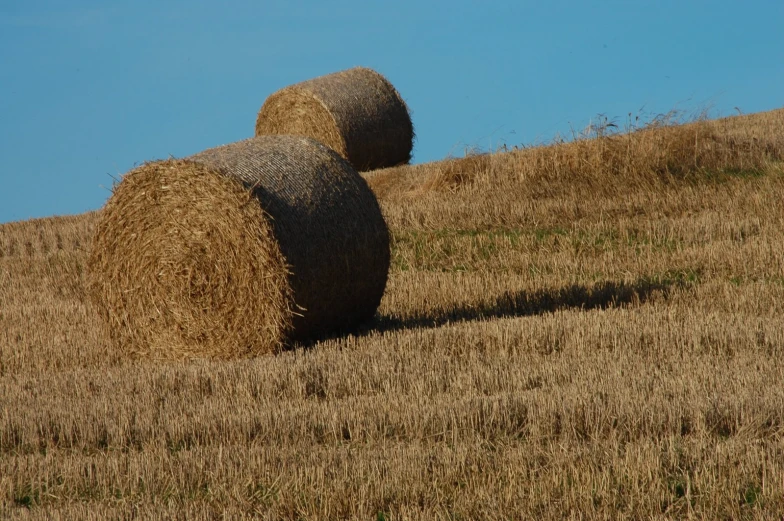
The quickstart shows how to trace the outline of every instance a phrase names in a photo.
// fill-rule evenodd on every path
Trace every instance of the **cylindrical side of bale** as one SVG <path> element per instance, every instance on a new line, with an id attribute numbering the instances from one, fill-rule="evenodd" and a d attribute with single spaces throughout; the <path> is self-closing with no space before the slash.
<path id="1" fill-rule="evenodd" d="M 255 131 L 256 135 L 277 134 L 301 135 L 311 137 L 331 147 L 350 162 L 359 172 L 409 163 L 413 149 L 414 131 L 408 108 L 399 93 L 385 77 L 370 68 L 357 67 L 298 83 L 279 90 L 268 97 L 258 113 Z"/>
<path id="2" fill-rule="evenodd" d="M 390 259 L 388 231 L 376 199 L 361 176 L 337 153 L 313 139 L 293 136 L 262 136 L 201 152 L 186 159 L 151 162 L 129 172 L 115 188 L 100 216 L 89 259 L 90 293 L 108 326 L 114 343 L 130 354 L 155 358 L 209 357 L 229 358 L 275 352 L 293 341 L 310 339 L 353 328 L 374 315 L 385 289 Z"/>

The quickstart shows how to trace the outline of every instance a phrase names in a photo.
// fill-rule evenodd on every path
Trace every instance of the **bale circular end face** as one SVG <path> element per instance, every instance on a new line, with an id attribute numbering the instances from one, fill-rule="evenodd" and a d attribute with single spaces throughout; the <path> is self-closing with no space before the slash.
<path id="1" fill-rule="evenodd" d="M 389 236 L 377 202 L 364 180 L 332 150 L 310 139 L 288 136 L 265 136 L 205 151 L 186 159 L 148 163 L 124 176 L 100 215 L 89 260 L 90 290 L 117 346 L 133 355 L 156 358 L 212 357 L 229 358 L 275 352 L 294 340 L 311 339 L 336 330 L 355 327 L 375 313 L 386 285 L 389 262 Z"/>
<path id="2" fill-rule="evenodd" d="M 255 135 L 286 134 L 311 137 L 329 146 L 350 162 L 359 172 L 409 163 L 413 147 L 414 132 L 408 108 L 398 92 L 383 76 L 372 69 L 358 67 L 292 85 L 273 93 L 265 102 L 258 114 Z"/>

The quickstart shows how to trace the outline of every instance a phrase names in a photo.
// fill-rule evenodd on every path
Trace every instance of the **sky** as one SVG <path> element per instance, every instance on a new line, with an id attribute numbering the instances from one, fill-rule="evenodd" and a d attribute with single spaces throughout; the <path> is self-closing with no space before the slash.
<path id="1" fill-rule="evenodd" d="M 359 65 L 377 69 L 393 83 L 409 106 L 417 135 L 413 161 L 419 163 L 479 150 L 541 142 L 585 126 L 600 113 L 622 125 L 628 115 L 654 115 L 675 109 L 693 112 L 708 108 L 715 117 L 784 107 L 784 4 L 781 0 L 749 1 L 726 0 L 520 1 L 320 1 L 78 0 L 1 0 L 0 5 L 0 222 L 84 212 L 103 206 L 114 180 L 145 160 L 188 156 L 201 150 L 253 136 L 256 113 L 268 95 L 289 84 Z"/>

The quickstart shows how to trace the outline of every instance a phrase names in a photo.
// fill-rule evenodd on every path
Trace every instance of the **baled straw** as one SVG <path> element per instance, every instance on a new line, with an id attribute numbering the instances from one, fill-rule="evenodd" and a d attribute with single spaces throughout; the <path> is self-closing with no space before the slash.
<path id="1" fill-rule="evenodd" d="M 183 160 L 168 160 L 148 163 L 128 173 L 116 187 L 100 216 L 89 260 L 91 294 L 119 347 L 132 354 L 157 358 L 210 357 L 226 358 L 275 352 L 292 341 L 312 339 L 333 332 L 353 328 L 374 315 L 384 291 L 390 259 L 388 231 L 373 192 L 350 165 L 329 148 L 309 138 L 289 136 L 264 136 L 208 150 Z"/>
<path id="2" fill-rule="evenodd" d="M 357 67 L 306 81 L 284 88 L 270 95 L 259 111 L 255 131 L 256 135 L 277 134 L 301 135 L 311 137 L 331 147 L 350 162 L 359 171 L 366 171 L 410 162 L 413 145 L 414 132 L 408 108 L 395 88 L 380 74 L 369 68 Z"/>

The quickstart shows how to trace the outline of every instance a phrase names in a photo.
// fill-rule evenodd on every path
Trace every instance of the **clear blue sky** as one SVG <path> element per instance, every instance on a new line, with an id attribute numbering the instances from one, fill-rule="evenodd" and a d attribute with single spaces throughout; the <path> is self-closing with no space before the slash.
<path id="1" fill-rule="evenodd" d="M 389 77 L 412 109 L 417 136 L 413 161 L 422 162 L 462 153 L 466 147 L 491 148 L 543 140 L 572 127 L 581 128 L 599 112 L 623 121 L 628 112 L 665 112 L 674 107 L 692 110 L 709 104 L 717 114 L 763 111 L 784 106 L 784 2 L 723 0 L 523 1 L 426 1 L 248 1 L 206 2 L 194 0 L 85 1 L 3 0 L 0 4 L 0 222 L 58 214 L 73 214 L 100 207 L 108 196 L 112 180 L 144 160 L 182 155 L 252 136 L 256 113 L 268 94 L 288 84 L 357 65 L 372 67 Z"/>

